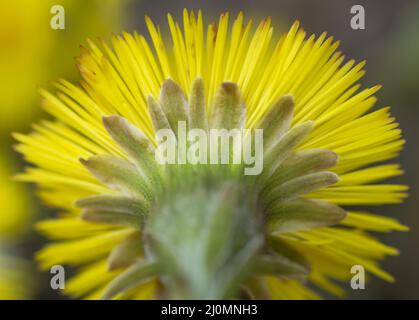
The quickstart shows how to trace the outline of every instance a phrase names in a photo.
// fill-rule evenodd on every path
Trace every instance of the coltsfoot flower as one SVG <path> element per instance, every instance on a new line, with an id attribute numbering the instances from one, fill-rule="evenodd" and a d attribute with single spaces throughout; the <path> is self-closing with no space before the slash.
<path id="1" fill-rule="evenodd" d="M 54 119 L 34 126 L 33 134 L 27 135 L 16 134 L 18 149 L 33 166 L 19 176 L 20 180 L 38 183 L 43 201 L 50 205 L 64 209 L 59 217 L 38 223 L 38 229 L 54 241 L 37 254 L 37 258 L 44 269 L 59 263 L 76 267 L 78 272 L 66 285 L 67 293 L 75 297 L 94 298 L 169 298 L 212 299 L 235 298 L 309 299 L 320 297 L 310 287 L 316 287 L 340 296 L 344 290 L 340 285 L 351 278 L 351 267 L 359 263 L 371 274 L 392 282 L 392 276 L 379 268 L 379 261 L 389 255 L 397 255 L 397 250 L 379 242 L 367 233 L 407 230 L 394 219 L 362 211 L 346 210 L 340 206 L 392 204 L 401 202 L 405 196 L 406 186 L 378 183 L 403 173 L 397 164 L 379 164 L 396 156 L 405 142 L 387 107 L 371 112 L 379 86 L 363 89 L 357 83 L 364 73 L 364 62 L 347 61 L 337 49 L 339 44 L 325 34 L 307 37 L 297 22 L 273 45 L 273 31 L 268 17 L 253 32 L 240 13 L 229 29 L 229 14 L 222 14 L 218 24 L 210 24 L 205 32 L 201 11 L 197 14 L 184 10 L 184 30 L 168 15 L 168 21 L 173 43 L 169 45 L 159 28 L 146 18 L 153 46 L 142 35 L 125 33 L 112 39 L 112 48 L 100 40 L 83 49 L 77 63 L 82 77 L 79 87 L 61 79 L 56 82 L 57 94 L 42 90 L 43 105 Z M 243 174 L 243 164 L 158 164 L 155 159 L 156 131 L 170 128 L 176 135 L 179 121 L 185 122 L 188 129 L 263 129 L 263 173 L 251 176 Z"/>

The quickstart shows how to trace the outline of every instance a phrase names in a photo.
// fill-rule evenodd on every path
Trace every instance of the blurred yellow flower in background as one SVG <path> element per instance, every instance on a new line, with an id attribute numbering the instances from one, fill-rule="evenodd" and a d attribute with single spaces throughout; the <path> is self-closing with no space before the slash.
<path id="1" fill-rule="evenodd" d="M 0 236 L 0 240 L 4 243 L 4 239 L 9 240 L 21 235 L 26 231 L 30 221 L 30 212 L 28 195 L 25 186 L 11 180 L 10 176 L 14 173 L 11 169 L 10 161 L 7 162 L 3 154 L 0 158 Z"/>
<path id="2" fill-rule="evenodd" d="M 0 133 L 3 135 L 30 122 L 39 111 L 37 100 L 37 87 L 56 77 L 74 75 L 73 66 L 74 61 L 72 58 L 78 53 L 78 44 L 82 43 L 88 36 L 107 34 L 119 25 L 123 6 L 127 1 L 110 0 L 105 2 L 96 0 L 89 1 L 71 0 L 45 0 L 41 1 L 25 0 L 3 0 L 0 4 L 0 71 L 0 93 L 2 97 L 0 104 Z M 65 10 L 66 22 L 64 30 L 53 30 L 50 26 L 50 21 L 53 16 L 50 12 L 52 5 L 61 4 Z"/>
<path id="3" fill-rule="evenodd" d="M 17 161 L 13 157 L 11 145 L 11 132 L 24 129 L 42 112 L 38 102 L 37 87 L 46 85 L 47 81 L 60 76 L 72 77 L 76 74 L 72 67 L 74 63 L 73 57 L 78 53 L 78 46 L 89 36 L 106 35 L 120 28 L 126 1 L 110 0 L 105 2 L 97 0 L 86 1 L 78 0 L 1 0 L 0 6 L 0 93 L 2 97 L 0 104 L 0 141 L 1 145 L 0 156 L 0 299 L 30 298 L 33 285 L 29 285 L 31 272 L 26 270 L 28 263 L 18 258 L 19 254 L 15 248 L 16 241 L 21 241 L 27 232 L 37 208 L 30 208 L 29 194 L 24 186 L 12 181 L 11 177 L 18 169 Z M 51 18 L 55 15 L 50 11 L 53 5 L 62 5 L 65 10 L 65 30 L 53 30 L 50 25 Z"/>
<path id="4" fill-rule="evenodd" d="M 0 3 L 0 66 L 1 70 L 0 89 L 2 100 L 0 109 L 1 133 L 4 134 L 16 125 L 28 122 L 33 115 L 37 81 L 44 81 L 46 74 L 45 65 L 47 61 L 46 56 L 52 44 L 51 39 L 52 34 L 48 30 L 49 26 L 47 22 L 49 12 L 46 0 L 41 6 L 39 1 L 11 1 L 7 0 Z"/>
<path id="5" fill-rule="evenodd" d="M 12 167 L 2 154 L 0 158 L 0 299 L 17 299 L 28 298 L 34 286 L 33 282 L 30 278 L 29 263 L 17 258 L 12 257 L 15 253 L 12 244 L 18 239 L 24 235 L 30 225 L 31 217 L 33 211 L 30 207 L 29 197 L 25 187 L 18 183 L 11 181 Z"/>

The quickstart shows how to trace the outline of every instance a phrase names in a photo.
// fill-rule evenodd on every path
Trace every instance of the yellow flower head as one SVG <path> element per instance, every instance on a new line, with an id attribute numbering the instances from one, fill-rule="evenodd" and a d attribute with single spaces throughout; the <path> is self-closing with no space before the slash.
<path id="1" fill-rule="evenodd" d="M 297 22 L 275 42 L 270 18 L 263 20 L 254 30 L 240 13 L 230 26 L 228 14 L 222 14 L 218 24 L 210 24 L 205 30 L 201 11 L 197 15 L 184 10 L 183 28 L 168 15 L 172 44 L 165 41 L 160 29 L 146 17 L 151 43 L 142 35 L 125 33 L 112 38 L 112 47 L 100 40 L 83 49 L 78 63 L 82 78 L 79 87 L 61 79 L 56 84 L 57 94 L 41 91 L 44 109 L 55 119 L 37 124 L 30 135 L 17 134 L 18 149 L 33 166 L 20 175 L 20 180 L 38 183 L 43 201 L 64 210 L 60 217 L 41 222 L 37 228 L 54 241 L 36 255 L 44 269 L 56 264 L 75 266 L 79 272 L 66 285 L 67 293 L 77 297 L 159 298 L 317 298 L 317 294 L 306 286 L 305 279 L 316 286 L 338 295 L 344 292 L 336 283 L 350 279 L 352 266 L 359 264 L 372 274 L 389 281 L 394 279 L 379 267 L 378 262 L 387 256 L 397 254 L 397 250 L 381 243 L 369 235 L 368 231 L 384 232 L 407 229 L 395 220 L 362 211 L 345 211 L 340 206 L 400 203 L 405 196 L 406 187 L 392 184 L 379 184 L 381 180 L 402 174 L 399 165 L 379 163 L 396 157 L 404 144 L 399 130 L 387 107 L 371 112 L 379 86 L 363 89 L 357 82 L 363 75 L 364 62 L 357 64 L 336 51 L 340 44 L 325 34 L 307 36 Z M 177 134 L 178 121 L 184 121 L 189 129 L 198 128 L 203 130 L 243 128 L 264 130 L 264 169 L 260 176 L 244 176 L 240 165 L 159 165 L 154 158 L 157 130 L 168 129 Z"/>

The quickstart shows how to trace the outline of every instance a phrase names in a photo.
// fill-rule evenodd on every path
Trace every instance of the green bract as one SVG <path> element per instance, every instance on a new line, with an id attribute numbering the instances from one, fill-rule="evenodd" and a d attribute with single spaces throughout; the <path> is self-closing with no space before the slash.
<path id="1" fill-rule="evenodd" d="M 345 210 L 321 200 L 305 199 L 303 195 L 338 182 L 337 175 L 326 170 L 337 163 L 337 155 L 329 150 L 315 149 L 295 151 L 311 130 L 314 123 L 308 121 L 291 128 L 293 109 L 293 96 L 284 96 L 273 105 L 255 128 L 263 130 L 264 168 L 260 175 L 246 176 L 241 164 L 158 164 L 155 159 L 156 143 L 148 139 L 140 130 L 119 116 L 104 117 L 104 125 L 114 140 L 129 155 L 129 160 L 108 156 L 95 156 L 81 162 L 99 180 L 120 194 L 96 196 L 78 200 L 76 204 L 83 209 L 82 218 L 97 223 L 113 224 L 138 228 L 139 233 L 132 235 L 112 251 L 109 257 L 109 269 L 129 267 L 108 285 L 104 298 L 111 298 L 157 275 L 161 285 L 161 297 L 184 299 L 219 299 L 245 297 L 266 298 L 266 292 L 258 280 L 258 276 L 273 275 L 302 279 L 309 272 L 308 265 L 297 252 L 272 235 L 336 224 L 346 216 Z M 163 84 L 158 102 L 149 96 L 148 105 L 155 131 L 170 128 L 177 135 L 179 120 L 187 123 L 188 129 L 244 129 L 247 108 L 235 83 L 223 83 L 216 94 L 210 115 L 206 114 L 204 83 L 197 77 L 192 86 L 189 102 L 180 88 L 173 80 L 166 80 Z"/>

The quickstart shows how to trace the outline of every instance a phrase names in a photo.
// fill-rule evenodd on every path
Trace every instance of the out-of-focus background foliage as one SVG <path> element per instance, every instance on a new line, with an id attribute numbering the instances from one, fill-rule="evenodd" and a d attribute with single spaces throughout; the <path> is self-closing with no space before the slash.
<path id="1" fill-rule="evenodd" d="M 418 173 L 419 153 L 415 143 L 418 137 L 419 103 L 419 2 L 415 0 L 339 0 L 240 0 L 179 0 L 175 1 L 147 0 L 41 0 L 1 0 L 0 5 L 0 238 L 0 289 L 2 273 L 2 255 L 18 257 L 30 261 L 34 250 L 40 248 L 43 240 L 28 229 L 32 221 L 49 214 L 48 209 L 39 205 L 33 191 L 10 181 L 8 177 L 21 169 L 23 164 L 11 149 L 12 143 L 10 133 L 17 130 L 27 132 L 31 122 L 36 121 L 42 113 L 37 100 L 37 87 L 49 87 L 49 81 L 61 77 L 78 81 L 74 59 L 86 37 L 94 38 L 100 36 L 106 39 L 112 32 L 119 33 L 123 30 L 146 33 L 144 18 L 145 13 L 165 29 L 167 11 L 180 20 L 183 8 L 203 10 L 206 22 L 215 21 L 221 12 L 230 11 L 233 16 L 241 10 L 250 18 L 257 20 L 269 15 L 278 33 L 287 29 L 294 20 L 298 19 L 307 32 L 319 34 L 326 31 L 341 41 L 340 49 L 349 57 L 359 61 L 367 59 L 367 75 L 361 80 L 364 87 L 379 83 L 384 86 L 378 94 L 378 106 L 392 106 L 392 113 L 401 124 L 407 143 L 400 160 L 407 174 L 394 180 L 411 186 L 410 196 L 404 204 L 376 209 L 378 213 L 395 216 L 412 229 L 409 233 L 395 233 L 383 236 L 383 240 L 399 248 L 402 255 L 387 260 L 384 265 L 397 279 L 396 283 L 390 284 L 372 278 L 363 291 L 351 291 L 348 283 L 349 297 L 357 299 L 419 299 L 419 213 Z M 33 298 L 60 298 L 59 294 L 49 289 L 49 277 L 25 267 L 25 274 L 31 272 L 31 279 L 38 279 L 33 291 L 25 294 Z M 62 4 L 66 11 L 66 30 L 54 30 L 50 29 L 51 5 Z M 366 30 L 352 30 L 350 26 L 351 7 L 357 4 L 363 5 L 366 13 Z"/>

